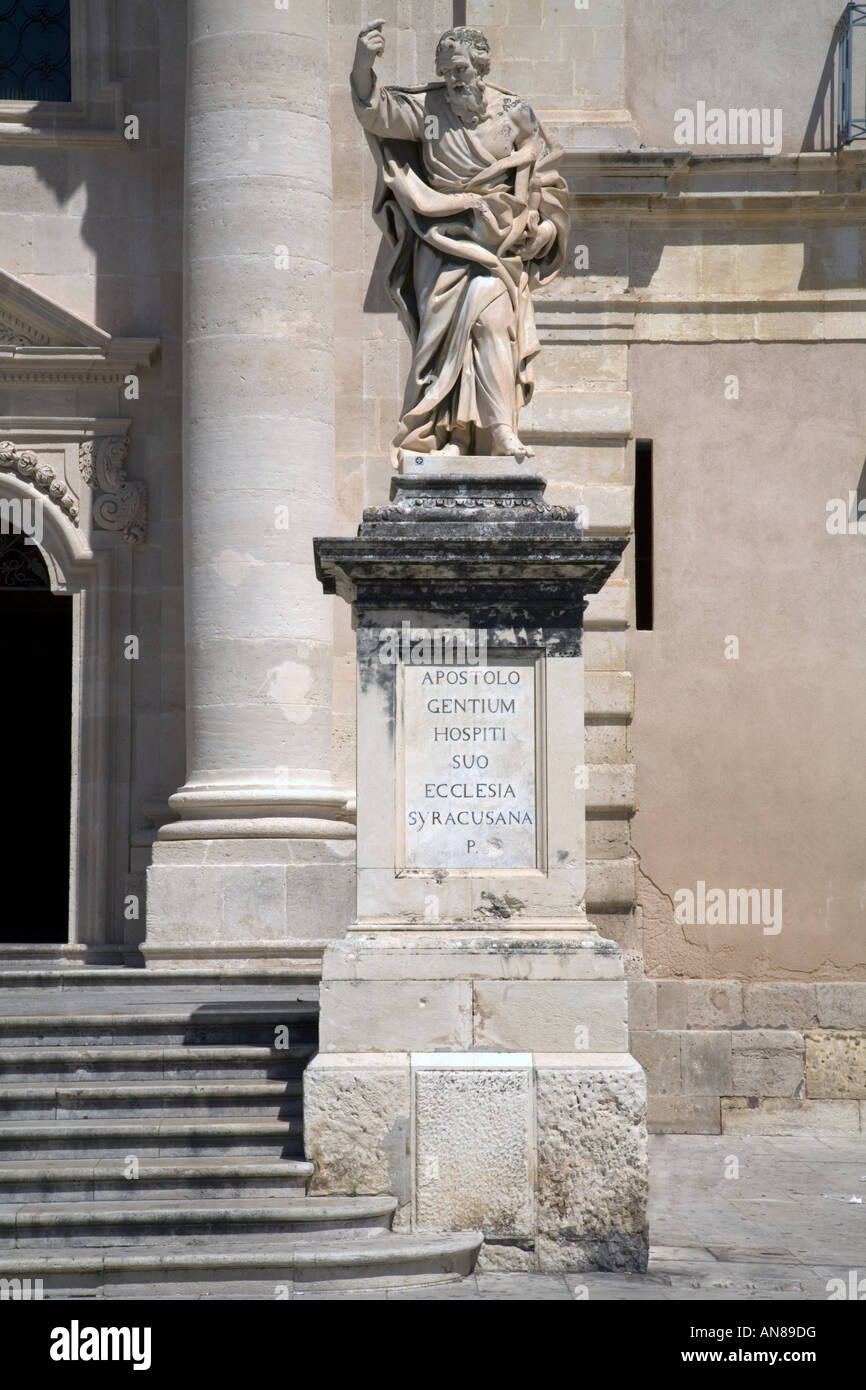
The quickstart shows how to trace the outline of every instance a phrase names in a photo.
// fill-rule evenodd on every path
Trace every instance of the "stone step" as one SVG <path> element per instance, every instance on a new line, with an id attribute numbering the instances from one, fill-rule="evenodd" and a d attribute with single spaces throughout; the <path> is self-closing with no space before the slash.
<path id="1" fill-rule="evenodd" d="M 67 942 L 59 943 L 44 942 L 10 943 L 0 943 L 0 977 L 5 969 L 43 968 L 47 966 L 62 966 L 73 969 L 78 965 L 100 966 L 105 965 L 118 967 L 125 964 L 123 947 L 114 946 L 89 947 L 71 944 Z M 137 964 L 143 964 L 140 955 L 136 954 Z"/>
<path id="2" fill-rule="evenodd" d="M 164 1004 L 147 1009 L 139 1006 L 133 1011 L 102 1013 L 77 1009 L 75 1013 L 47 1011 L 21 1013 L 9 1012 L 0 1015 L 0 1048 L 22 1047 L 153 1046 L 257 1046 L 261 1047 L 314 1045 L 317 1039 L 318 1005 L 308 1000 L 283 1005 L 257 1002 L 246 1005 L 240 1000 L 234 1004 L 185 1009 L 167 1009 Z"/>
<path id="3" fill-rule="evenodd" d="M 299 1118 L 290 1117 L 283 1120 L 255 1119 L 202 1118 L 198 1120 L 178 1119 L 124 1119 L 100 1121 L 87 1119 L 41 1122 L 35 1121 L 9 1121 L 0 1126 L 0 1160 L 30 1159 L 35 1152 L 61 1158 L 99 1158 L 111 1155 L 133 1156 L 137 1158 L 259 1155 L 302 1158 L 302 1124 Z"/>
<path id="4" fill-rule="evenodd" d="M 245 1197 L 227 1206 L 219 1200 L 123 1203 L 99 1202 L 0 1206 L 0 1247 L 37 1247 L 59 1249 L 67 1245 L 104 1248 L 135 1245 L 136 1250 L 175 1238 L 186 1238 L 199 1244 L 205 1238 L 217 1238 L 225 1243 L 304 1233 L 312 1237 L 319 1233 L 363 1229 L 387 1231 L 398 1202 L 391 1196 L 342 1198 L 305 1196 L 266 1200 Z"/>
<path id="5" fill-rule="evenodd" d="M 5 1083 L 17 1081 L 36 1083 L 67 1082 L 74 1080 L 138 1080 L 194 1078 L 204 1080 L 297 1079 L 304 1064 L 315 1052 L 315 1044 L 307 1043 L 287 1048 L 264 1046 L 203 1047 L 189 1046 L 127 1046 L 120 1044 L 105 1047 L 53 1046 L 20 1046 L 0 1048 L 0 1075 Z"/>
<path id="6" fill-rule="evenodd" d="M 224 992 L 229 996 L 242 998 L 248 991 L 275 990 L 285 998 L 288 988 L 300 998 L 315 998 L 316 983 L 321 973 L 320 960 L 312 961 L 299 972 L 294 968 L 290 974 L 283 968 L 258 967 L 240 972 L 233 970 L 230 976 L 218 968 L 204 968 L 169 970 L 134 968 L 119 966 L 82 966 L 71 963 L 46 964 L 43 960 L 29 962 L 21 966 L 0 956 L 0 992 L 21 989 L 76 991 L 94 990 L 107 991 L 206 991 L 209 997 Z M 300 972 L 302 983 L 295 978 Z"/>
<path id="7" fill-rule="evenodd" d="M 63 999 L 36 990 L 11 993 L 3 1002 L 9 1005 L 9 1018 L 55 1020 L 55 1027 L 65 1020 L 71 1023 L 80 1017 L 112 1018 L 116 1021 L 164 1016 L 170 1019 L 199 1019 L 222 1021 L 276 1022 L 284 1019 L 315 1020 L 318 1014 L 318 998 L 298 999 L 291 997 L 238 999 L 216 997 L 213 991 L 206 991 L 198 995 L 191 993 L 179 998 L 167 997 L 166 992 L 152 993 L 139 1001 L 122 1000 L 119 1008 L 114 1008 L 112 994 L 87 991 L 76 994 L 75 999 Z"/>
<path id="8" fill-rule="evenodd" d="M 264 1238 L 234 1247 L 215 1239 L 200 1245 L 170 1237 L 151 1249 L 70 1247 L 55 1255 L 19 1249 L 0 1253 L 0 1279 L 41 1279 L 44 1299 L 61 1299 L 79 1296 L 140 1298 L 219 1295 L 220 1289 L 241 1285 L 248 1294 L 276 1298 L 283 1289 L 366 1289 L 454 1282 L 471 1274 L 483 1237 L 477 1231 L 443 1235 L 407 1235 L 364 1231 L 315 1240 L 296 1236 Z"/>
<path id="9" fill-rule="evenodd" d="M 300 1117 L 302 1084 L 299 1080 L 209 1081 L 189 1080 L 160 1080 L 155 1082 L 103 1081 L 88 1084 L 0 1085 L 0 1143 L 6 1120 L 32 1120 L 182 1118 L 195 1119 L 207 1117 L 234 1116 L 254 1118 Z"/>
<path id="10" fill-rule="evenodd" d="M 125 1155 L 109 1157 L 47 1161 L 40 1159 L 0 1162 L 0 1204 L 23 1203 L 114 1201 L 147 1202 L 175 1199 L 213 1199 L 232 1200 L 237 1197 L 283 1198 L 293 1193 L 303 1195 L 314 1165 L 300 1159 L 272 1159 L 268 1157 L 190 1159 L 150 1157 L 140 1160 L 134 1181 L 127 1177 Z"/>

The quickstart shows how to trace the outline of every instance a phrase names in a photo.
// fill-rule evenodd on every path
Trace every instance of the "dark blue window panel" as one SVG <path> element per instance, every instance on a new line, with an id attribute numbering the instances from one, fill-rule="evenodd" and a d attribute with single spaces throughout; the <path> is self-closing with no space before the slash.
<path id="1" fill-rule="evenodd" d="M 70 0 L 0 0 L 0 101 L 17 100 L 67 102 L 71 100 L 70 34 Z"/>

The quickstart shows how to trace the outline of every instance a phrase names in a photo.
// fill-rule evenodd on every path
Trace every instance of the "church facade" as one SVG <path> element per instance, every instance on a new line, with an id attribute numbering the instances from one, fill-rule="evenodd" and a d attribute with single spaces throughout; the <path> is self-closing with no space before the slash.
<path id="1" fill-rule="evenodd" d="M 385 501 L 410 347 L 386 290 L 387 255 L 370 213 L 376 176 L 347 82 L 363 11 L 357 2 L 73 0 L 47 6 L 50 48 L 37 54 L 28 4 L 13 7 L 19 30 L 0 71 L 0 609 L 8 671 L 30 673 L 7 686 L 8 768 L 27 810 L 8 819 L 5 850 L 14 887 L 0 951 L 5 974 L 127 968 L 208 979 L 297 978 L 315 986 L 326 946 L 342 938 L 355 913 L 355 665 L 349 609 L 323 594 L 314 567 L 313 538 L 355 532 L 364 508 Z M 577 774 L 586 805 L 586 912 L 602 936 L 620 944 L 628 983 L 631 1051 L 648 1075 L 650 1129 L 665 1132 L 859 1132 L 866 1099 L 866 968 L 862 855 L 866 466 L 866 146 L 839 129 L 840 0 L 694 6 L 683 0 L 381 0 L 389 45 L 379 67 L 382 82 L 428 83 L 439 34 L 456 24 L 482 28 L 492 48 L 491 82 L 524 98 L 561 148 L 569 217 L 565 266 L 534 300 L 541 350 L 521 426 L 553 504 L 577 508 L 588 537 L 627 540 L 622 562 L 585 611 L 585 757 Z"/>

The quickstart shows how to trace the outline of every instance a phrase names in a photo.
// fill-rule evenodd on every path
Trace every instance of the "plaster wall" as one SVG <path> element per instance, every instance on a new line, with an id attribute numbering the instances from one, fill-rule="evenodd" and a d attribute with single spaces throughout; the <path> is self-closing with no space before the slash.
<path id="1" fill-rule="evenodd" d="M 655 629 L 629 634 L 629 658 L 639 692 L 630 737 L 637 773 L 637 811 L 632 824 L 632 845 L 640 860 L 638 882 L 647 975 L 756 979 L 865 978 L 866 958 L 862 918 L 866 881 L 862 856 L 866 805 L 860 740 L 866 678 L 866 535 L 827 533 L 827 503 L 863 491 L 866 404 L 854 385 L 866 369 L 866 347 L 860 342 L 824 344 L 635 344 L 629 356 L 637 438 L 653 440 Z M 677 924 L 673 894 L 700 881 L 710 887 L 779 889 L 782 895 L 781 927 Z M 725 398 L 734 377 L 740 398 Z"/>
<path id="2" fill-rule="evenodd" d="M 780 110 L 782 114 L 782 153 L 833 148 L 834 140 L 835 84 L 834 28 L 845 6 L 841 0 L 707 0 L 626 0 L 625 36 L 626 58 L 626 102 L 638 129 L 641 143 L 651 148 L 674 149 L 675 113 L 682 108 L 695 109 L 699 100 L 709 107 Z M 734 151 L 739 146 L 728 142 L 706 147 L 706 153 Z"/>

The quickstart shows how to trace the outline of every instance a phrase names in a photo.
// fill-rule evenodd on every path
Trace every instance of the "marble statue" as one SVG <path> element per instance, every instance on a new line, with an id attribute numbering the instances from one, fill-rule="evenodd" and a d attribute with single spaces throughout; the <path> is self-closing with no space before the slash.
<path id="1" fill-rule="evenodd" d="M 560 151 L 549 144 L 529 104 L 487 81 L 491 49 L 481 31 L 461 25 L 443 34 L 436 49 L 436 69 L 441 80 L 421 87 L 380 87 L 374 67 L 385 46 L 382 20 L 367 24 L 359 34 L 351 80 L 354 108 L 370 142 L 379 172 L 373 214 L 389 245 L 388 289 L 413 344 L 413 358 L 394 447 L 420 453 L 513 455 L 521 458 L 533 454 L 517 434 L 518 410 L 530 400 L 533 388 L 532 360 L 539 351 L 531 291 L 553 279 L 563 262 L 567 232 L 566 185 L 554 166 Z"/>

